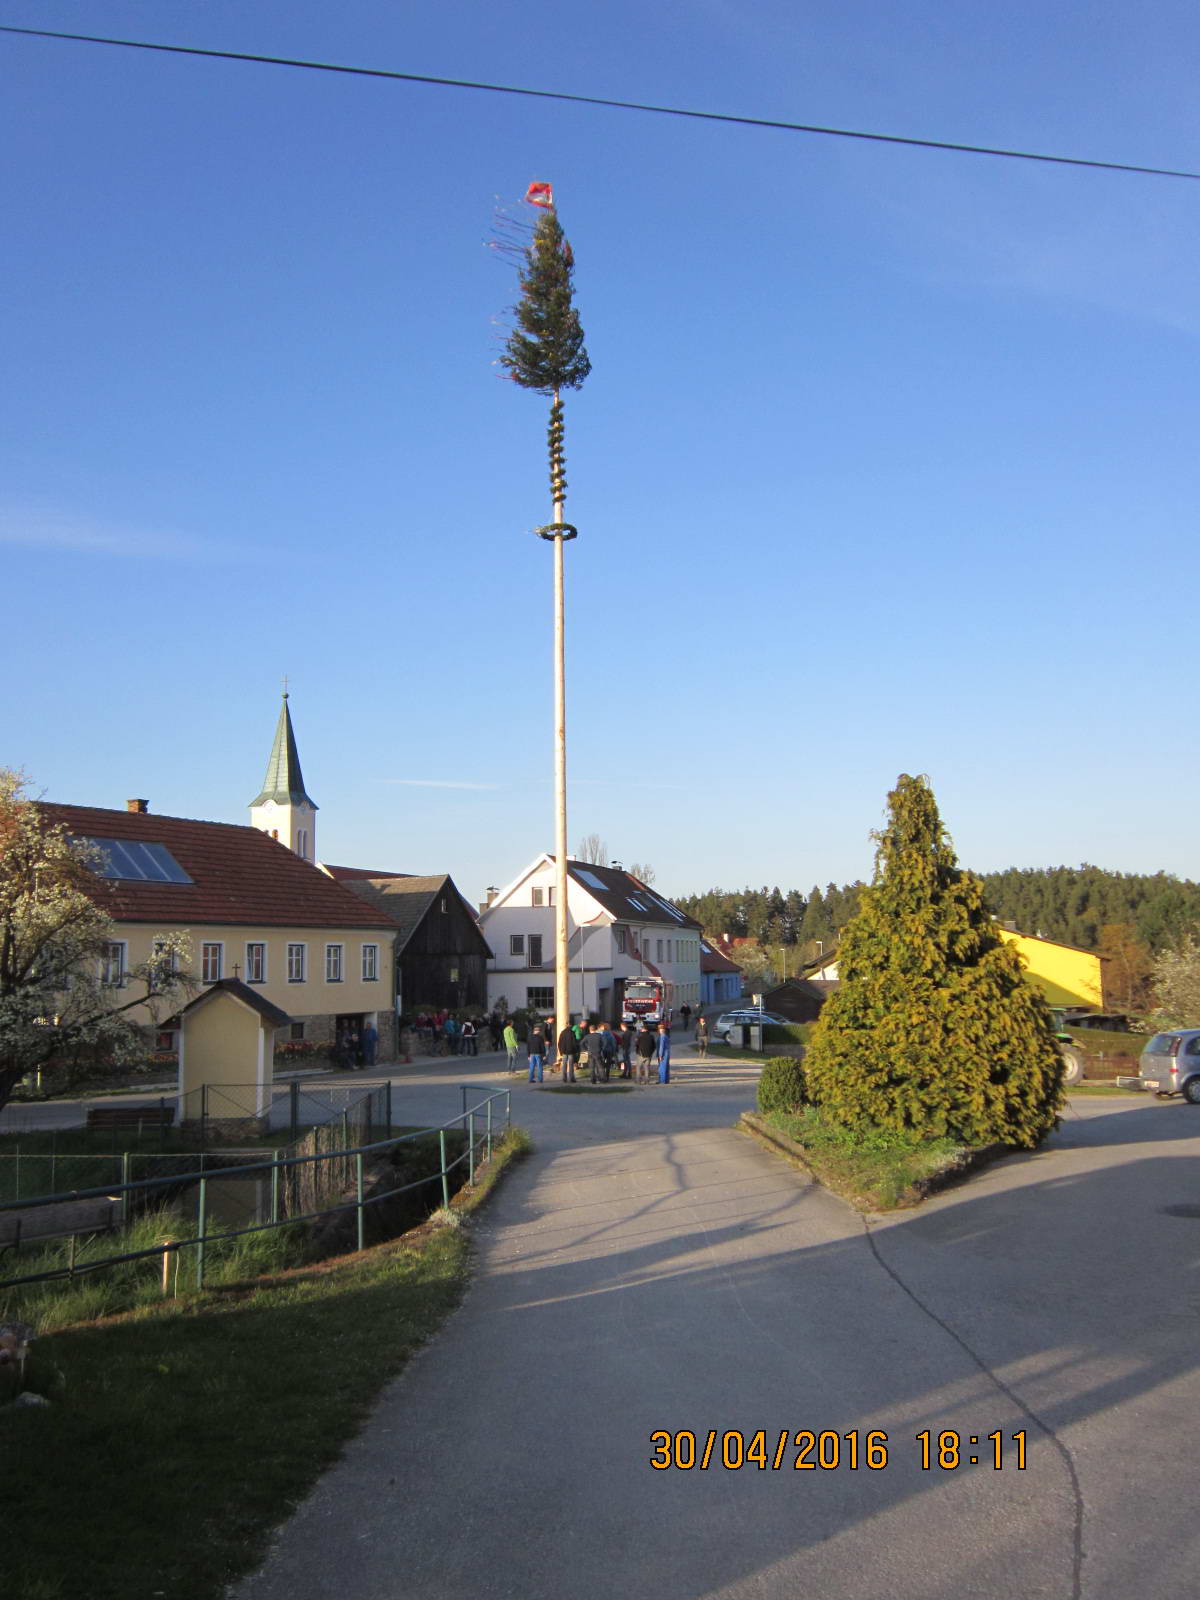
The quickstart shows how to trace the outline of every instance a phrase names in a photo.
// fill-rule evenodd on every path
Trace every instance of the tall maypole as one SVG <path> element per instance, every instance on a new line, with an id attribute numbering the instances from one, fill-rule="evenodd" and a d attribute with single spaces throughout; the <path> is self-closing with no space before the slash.
<path id="1" fill-rule="evenodd" d="M 577 529 L 565 519 L 566 484 L 562 390 L 581 387 L 591 369 L 579 316 L 573 305 L 573 253 L 559 223 L 550 184 L 531 183 L 525 199 L 541 211 L 520 272 L 521 298 L 514 310 L 516 324 L 507 341 L 501 364 L 515 383 L 551 398 L 548 436 L 552 521 L 536 531 L 554 546 L 554 741 L 556 886 L 555 893 L 555 1019 L 561 1029 L 570 1016 L 567 885 L 564 542 L 577 536 Z"/>

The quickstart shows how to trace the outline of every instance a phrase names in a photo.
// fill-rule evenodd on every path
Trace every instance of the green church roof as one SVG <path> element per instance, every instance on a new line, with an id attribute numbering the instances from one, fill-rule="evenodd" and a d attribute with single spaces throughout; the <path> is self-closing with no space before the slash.
<path id="1" fill-rule="evenodd" d="M 318 807 L 306 793 L 293 729 L 288 706 L 288 695 L 285 691 L 262 791 L 250 804 L 255 806 L 272 801 L 278 804 L 307 805 L 315 811 Z"/>

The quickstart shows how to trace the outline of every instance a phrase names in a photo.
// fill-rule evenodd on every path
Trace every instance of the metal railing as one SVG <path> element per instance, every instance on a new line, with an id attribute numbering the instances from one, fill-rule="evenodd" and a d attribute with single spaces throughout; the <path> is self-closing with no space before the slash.
<path id="1" fill-rule="evenodd" d="M 500 1132 L 493 1102 L 503 1101 L 503 1133 L 511 1127 L 511 1090 L 463 1085 L 462 1113 L 442 1124 L 391 1136 L 350 1147 L 337 1148 L 247 1162 L 239 1155 L 233 1175 L 239 1181 L 257 1177 L 269 1190 L 269 1220 L 214 1233 L 210 1228 L 210 1189 L 219 1179 L 201 1152 L 193 1171 L 0 1203 L 0 1215 L 96 1201 L 118 1206 L 126 1223 L 145 1199 L 193 1186 L 197 1189 L 196 1228 L 193 1237 L 164 1240 L 151 1247 L 79 1262 L 76 1255 L 79 1235 L 95 1236 L 95 1227 L 59 1234 L 70 1239 L 66 1264 L 0 1280 L 0 1290 L 82 1276 L 130 1262 L 160 1258 L 165 1295 L 171 1254 L 194 1250 L 195 1288 L 204 1287 L 206 1248 L 281 1227 L 353 1210 L 356 1214 L 357 1249 L 365 1248 L 365 1209 L 440 1180 L 443 1206 L 451 1203 L 450 1175 L 466 1163 L 468 1184 L 474 1184 L 481 1150 L 486 1161 Z M 365 1191 L 367 1158 L 435 1134 L 438 1140 L 438 1169 L 412 1182 L 368 1196 Z M 342 1163 L 339 1179 L 350 1173 L 355 1196 L 332 1205 L 311 1206 L 310 1195 L 326 1198 L 332 1185 L 304 1185 L 290 1174 L 321 1169 L 332 1163 Z M 465 1134 L 465 1149 L 450 1158 L 446 1133 L 456 1128 Z M 484 1098 L 468 1107 L 468 1092 L 479 1092 Z"/>
<path id="2" fill-rule="evenodd" d="M 369 1129 L 391 1127 L 392 1080 L 367 1090 L 347 1084 L 304 1088 L 295 1080 L 263 1088 L 242 1084 L 206 1084 L 179 1097 L 180 1123 L 197 1129 L 202 1144 L 212 1137 L 225 1137 L 244 1129 L 260 1134 L 272 1131 L 287 1132 L 288 1138 L 295 1142 L 302 1127 L 340 1121 L 344 1131 L 352 1123 L 366 1123 Z M 359 1142 L 370 1143 L 370 1131 Z"/>

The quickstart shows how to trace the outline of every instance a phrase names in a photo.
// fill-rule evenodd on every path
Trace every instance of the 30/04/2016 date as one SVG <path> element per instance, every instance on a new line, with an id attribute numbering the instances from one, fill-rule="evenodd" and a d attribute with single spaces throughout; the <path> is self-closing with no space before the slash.
<path id="1" fill-rule="evenodd" d="M 739 1470 L 746 1468 L 778 1471 L 790 1465 L 793 1470 L 882 1470 L 888 1466 L 894 1446 L 887 1432 L 781 1430 L 777 1437 L 762 1430 L 749 1434 L 736 1430 L 702 1432 L 657 1430 L 651 1434 L 651 1467 L 657 1470 Z M 966 1435 L 950 1430 L 937 1432 L 927 1429 L 914 1436 L 917 1458 L 920 1469 L 952 1471 L 963 1465 L 989 1465 L 999 1471 L 1006 1465 L 1022 1471 L 1026 1466 L 1026 1432 L 1022 1430 L 1006 1434 L 999 1430 L 983 1435 Z"/>

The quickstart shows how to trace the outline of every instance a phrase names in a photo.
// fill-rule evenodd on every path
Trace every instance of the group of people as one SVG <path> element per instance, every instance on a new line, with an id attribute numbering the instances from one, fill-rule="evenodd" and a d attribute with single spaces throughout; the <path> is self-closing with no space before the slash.
<path id="1" fill-rule="evenodd" d="M 499 1048 L 503 1022 L 495 1013 L 489 1018 L 482 1016 L 458 1018 L 445 1009 L 433 1012 L 420 1012 L 414 1020 L 414 1028 L 418 1035 L 428 1042 L 432 1052 L 456 1055 L 477 1056 L 479 1047 L 479 1039 L 487 1031 L 491 1035 L 488 1047 L 494 1050 Z"/>
<path id="2" fill-rule="evenodd" d="M 545 1069 L 563 1073 L 563 1082 L 575 1082 L 581 1063 L 586 1066 L 592 1082 L 609 1082 L 614 1069 L 619 1077 L 649 1084 L 654 1066 L 659 1084 L 670 1083 L 671 1023 L 632 1025 L 576 1022 L 556 1033 L 553 1016 L 531 1023 L 524 1039 L 530 1082 L 543 1082 Z M 494 1010 L 489 1016 L 459 1019 L 446 1010 L 418 1013 L 414 1023 L 417 1033 L 427 1038 L 434 1053 L 477 1056 L 481 1037 L 492 1051 L 505 1049 L 509 1073 L 519 1070 L 522 1040 L 512 1019 Z M 707 1055 L 708 1023 L 702 1012 L 696 1011 L 695 1041 L 698 1055 Z M 679 1009 L 685 1032 L 693 1014 L 687 1003 Z"/>
<path id="3" fill-rule="evenodd" d="M 543 1082 L 546 1067 L 561 1074 L 564 1083 L 576 1083 L 581 1066 L 585 1064 L 591 1084 L 609 1082 L 615 1070 L 617 1077 L 649 1085 L 655 1063 L 658 1084 L 670 1084 L 671 1036 L 669 1025 L 661 1022 L 654 1031 L 645 1021 L 636 1032 L 632 1025 L 618 1024 L 614 1029 L 608 1022 L 570 1024 L 555 1034 L 554 1017 L 532 1023 L 526 1041 L 529 1083 Z M 518 1042 L 511 1024 L 504 1035 L 509 1071 L 517 1070 Z"/>
<path id="4" fill-rule="evenodd" d="M 339 1028 L 336 1034 L 332 1053 L 334 1065 L 344 1070 L 351 1070 L 375 1067 L 379 1036 L 375 1027 L 369 1023 L 360 1030 L 357 1025 L 351 1024 Z"/>

